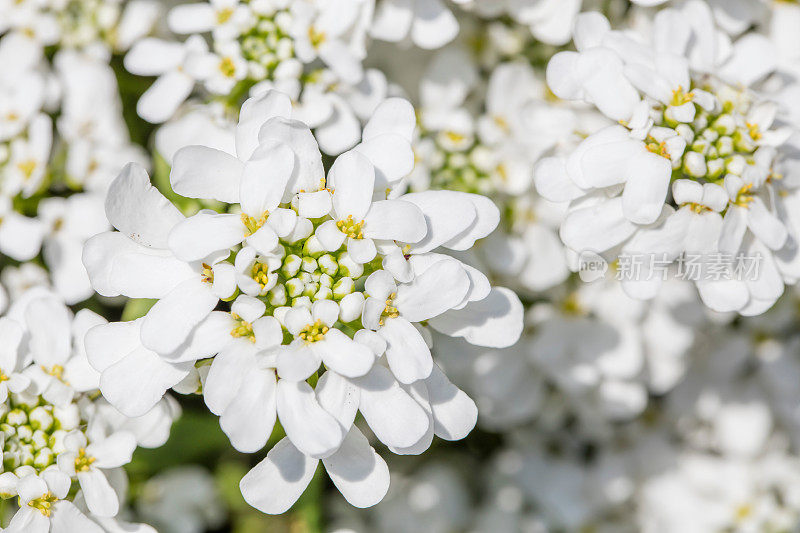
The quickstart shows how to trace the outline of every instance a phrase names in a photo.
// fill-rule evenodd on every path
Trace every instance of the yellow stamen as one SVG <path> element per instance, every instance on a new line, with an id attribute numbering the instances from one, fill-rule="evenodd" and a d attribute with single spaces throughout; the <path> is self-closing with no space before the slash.
<path id="1" fill-rule="evenodd" d="M 348 237 L 356 239 L 363 239 L 363 233 L 364 219 L 359 222 L 355 222 L 351 214 L 346 219 L 337 221 L 336 224 L 340 231 L 348 236 Z"/>
<path id="2" fill-rule="evenodd" d="M 326 333 L 329 331 L 329 327 L 320 320 L 316 320 L 313 324 L 309 324 L 304 327 L 298 335 L 299 338 L 307 343 L 311 343 L 320 341 L 324 339 Z"/>

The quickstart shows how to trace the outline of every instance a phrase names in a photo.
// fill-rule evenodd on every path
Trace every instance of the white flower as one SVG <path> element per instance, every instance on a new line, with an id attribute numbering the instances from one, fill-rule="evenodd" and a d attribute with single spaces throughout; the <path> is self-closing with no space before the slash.
<path id="1" fill-rule="evenodd" d="M 179 5 L 170 10 L 167 20 L 170 28 L 175 33 L 182 34 L 203 33 L 212 31 L 215 39 L 223 41 L 238 37 L 241 33 L 251 22 L 252 15 L 250 6 L 245 3 L 241 3 L 237 0 L 212 0 L 207 3 L 198 3 Z"/>
<path id="2" fill-rule="evenodd" d="M 375 18 L 372 23 L 370 30 L 371 35 L 378 39 L 393 42 L 399 42 L 408 38 L 416 45 L 425 49 L 433 49 L 440 48 L 454 39 L 459 32 L 459 23 L 453 14 L 441 0 L 382 0 L 377 6 Z"/>
<path id="3" fill-rule="evenodd" d="M 349 42 L 349 33 L 360 17 L 361 2 L 354 0 L 339 0 L 335 2 L 299 2 L 292 5 L 293 21 L 289 32 L 294 41 L 295 54 L 304 63 L 311 63 L 318 57 L 323 60 L 344 83 L 355 84 L 359 82 L 363 75 L 361 60 L 366 53 L 363 49 Z"/>
<path id="4" fill-rule="evenodd" d="M 60 470 L 71 477 L 76 477 L 83 493 L 87 506 L 91 513 L 100 517 L 111 517 L 117 514 L 120 506 L 117 494 L 109 483 L 104 470 L 122 466 L 130 462 L 136 443 L 132 434 L 127 432 L 118 432 L 104 438 L 96 433 L 90 443 L 82 432 L 73 432 L 64 437 L 65 451 L 59 454 L 57 461 Z"/>
<path id="5" fill-rule="evenodd" d="M 17 485 L 17 494 L 19 495 L 20 507 L 5 530 L 12 533 L 38 533 L 84 531 L 88 533 L 100 533 L 104 531 L 83 514 L 69 501 L 65 499 L 70 487 L 70 481 L 68 476 L 54 468 L 46 470 L 40 475 L 30 474 L 21 478 Z"/>
<path id="6" fill-rule="evenodd" d="M 142 96 L 137 104 L 137 114 L 149 122 L 158 123 L 168 120 L 190 94 L 197 78 L 190 68 L 195 58 L 207 53 L 209 47 L 200 36 L 191 36 L 183 43 L 176 43 L 154 38 L 146 38 L 137 42 L 125 56 L 125 68 L 132 73 L 145 76 L 158 76 L 157 80 Z"/>

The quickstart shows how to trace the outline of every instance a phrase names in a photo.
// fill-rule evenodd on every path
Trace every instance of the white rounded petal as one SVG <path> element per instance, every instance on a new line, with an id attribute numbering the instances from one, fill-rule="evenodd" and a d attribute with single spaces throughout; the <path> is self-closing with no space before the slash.
<path id="1" fill-rule="evenodd" d="M 216 23 L 216 14 L 212 5 L 204 3 L 188 4 L 178 5 L 170 9 L 167 18 L 167 23 L 171 31 L 175 33 L 182 34 L 204 33 L 213 29 Z"/>
<path id="2" fill-rule="evenodd" d="M 413 107 L 408 100 L 401 98 L 388 98 L 381 103 L 374 111 L 364 128 L 363 135 L 363 141 L 368 141 L 382 134 L 392 133 L 400 136 L 408 142 L 412 142 L 413 138 L 413 133 L 416 126 L 416 117 Z"/>
<path id="3" fill-rule="evenodd" d="M 145 169 L 134 163 L 127 164 L 109 187 L 105 202 L 105 209 L 109 222 L 122 233 L 135 242 L 149 247 L 166 248 L 168 235 L 171 229 L 184 218 L 178 209 L 174 206 L 152 185 Z"/>
<path id="4" fill-rule="evenodd" d="M 435 263 L 409 283 L 400 285 L 397 290 L 397 295 L 394 303 L 403 318 L 412 322 L 421 322 L 439 315 L 461 303 L 471 286 L 470 279 L 465 270 L 457 260 L 446 259 Z"/>
<path id="5" fill-rule="evenodd" d="M 447 6 L 440 0 L 415 0 L 415 15 L 411 30 L 412 41 L 421 48 L 433 50 L 441 47 L 453 40 L 459 32 L 459 23 Z"/>
<path id="6" fill-rule="evenodd" d="M 135 417 L 143 415 L 155 406 L 169 388 L 181 381 L 188 373 L 192 363 L 169 364 L 153 352 L 142 347 L 135 350 L 104 370 L 101 376 L 100 389 L 106 399 L 126 416 Z"/>
<path id="7" fill-rule="evenodd" d="M 339 156 L 334 163 L 328 175 L 328 186 L 333 188 L 332 202 L 337 218 L 341 220 L 352 215 L 354 221 L 358 222 L 364 219 L 371 205 L 375 176 L 374 168 L 366 157 L 355 151 L 350 151 Z"/>
<path id="8" fill-rule="evenodd" d="M 269 514 L 281 514 L 285 512 L 296 502 L 311 480 L 318 464 L 318 460 L 309 457 L 298 450 L 288 438 L 284 438 L 275 445 L 268 453 L 266 458 L 247 473 L 242 479 L 239 486 L 245 500 L 252 506 L 262 512 Z"/>
<path id="9" fill-rule="evenodd" d="M 194 79 L 185 73 L 177 70 L 171 70 L 160 76 L 140 98 L 136 108 L 139 116 L 151 123 L 157 124 L 165 122 L 173 116 L 178 108 L 186 99 L 190 95 L 195 83 Z"/>
<path id="10" fill-rule="evenodd" d="M 352 260 L 360 264 L 368 263 L 374 259 L 377 253 L 377 250 L 373 241 L 369 238 L 360 239 L 348 238 L 347 241 L 347 251 Z"/>
<path id="11" fill-rule="evenodd" d="M 176 224 L 169 235 L 168 243 L 175 256 L 185 261 L 195 261 L 203 259 L 216 252 L 227 250 L 242 242 L 245 237 L 245 227 L 239 215 L 233 214 L 213 214 L 201 212 Z M 271 249 L 261 253 L 268 253 Z"/>
<path id="12" fill-rule="evenodd" d="M 280 421 L 288 437 L 295 446 L 304 453 L 310 456 L 319 458 L 327 456 L 334 452 L 340 446 L 344 436 L 337 420 L 320 406 L 312 388 L 305 382 L 296 383 L 280 380 L 278 384 L 277 410 Z"/>
<path id="13" fill-rule="evenodd" d="M 561 227 L 560 235 L 565 244 L 570 248 L 578 252 L 588 250 L 599 252 L 605 251 L 623 242 L 635 232 L 636 226 L 625 218 L 622 207 L 622 198 L 614 198 L 597 204 L 581 208 L 571 212 L 567 215 Z"/>
<path id="14" fill-rule="evenodd" d="M 648 224 L 654 222 L 660 215 L 664 206 L 672 172 L 672 168 L 669 160 L 658 155 L 649 152 L 645 152 L 631 159 L 627 173 L 628 177 L 622 197 L 623 209 L 626 218 L 636 224 Z"/>
<path id="15" fill-rule="evenodd" d="M 372 203 L 370 208 L 365 218 L 364 233 L 365 237 L 373 239 L 392 240 L 408 243 L 418 242 L 425 237 L 427 230 L 425 218 L 421 210 L 414 204 L 400 200 L 385 200 Z"/>
<path id="16" fill-rule="evenodd" d="M 98 469 L 94 468 L 90 468 L 89 470 L 76 473 L 89 511 L 98 516 L 103 517 L 109 517 L 114 516 L 118 513 L 119 507 L 119 500 L 116 493 L 109 483 L 104 473 Z"/>
<path id="17" fill-rule="evenodd" d="M 420 241 L 411 245 L 411 250 L 415 253 L 422 253 L 430 251 L 456 238 L 474 226 L 478 217 L 476 206 L 468 200 L 468 195 L 461 195 L 453 191 L 426 191 L 426 192 L 406 194 L 401 199 L 412 203 L 421 209 L 426 219 L 427 227 L 426 237 Z"/>
<path id="18" fill-rule="evenodd" d="M 441 438 L 452 441 L 465 438 L 474 427 L 477 421 L 478 411 L 475 402 L 461 390 L 450 382 L 438 366 L 434 365 L 432 372 L 425 382 L 428 392 L 428 398 L 433 413 L 435 434 Z"/>
<path id="19" fill-rule="evenodd" d="M 294 168 L 294 154 L 287 145 L 279 143 L 267 143 L 256 149 L 249 160 L 245 164 L 240 189 L 240 194 L 242 211 L 254 217 L 259 217 L 265 212 L 270 212 L 277 208 L 283 198 L 287 183 L 291 179 Z"/>
<path id="20" fill-rule="evenodd" d="M 188 337 L 194 327 L 207 317 L 219 301 L 210 286 L 197 277 L 185 281 L 179 285 L 164 298 L 158 301 L 147 314 L 142 324 L 141 333 L 142 343 L 148 348 L 160 354 L 169 354 L 175 351 Z"/>
<path id="21" fill-rule="evenodd" d="M 173 189 L 176 193 L 189 198 L 212 199 L 227 203 L 237 203 L 240 197 L 239 192 L 243 169 L 243 163 L 229 154 L 219 150 L 205 146 L 192 145 L 181 148 L 175 154 L 173 158 L 170 180 Z"/>
<path id="22" fill-rule="evenodd" d="M 265 446 L 272 432 L 277 417 L 276 404 L 276 392 L 277 386 L 274 371 L 270 370 L 264 371 L 251 367 L 238 388 L 232 400 L 225 409 L 220 418 L 220 426 L 230 439 L 232 445 L 239 451 L 245 453 L 254 453 Z"/>
<path id="23" fill-rule="evenodd" d="M 184 47 L 180 43 L 167 41 L 155 38 L 148 37 L 138 41 L 125 56 L 124 61 L 125 69 L 132 73 L 142 76 L 157 76 L 177 67 L 183 60 L 185 53 Z"/>
<path id="24" fill-rule="evenodd" d="M 359 409 L 373 432 L 385 445 L 399 447 L 408 447 L 419 441 L 429 429 L 429 419 L 425 411 L 399 384 L 388 369 L 377 364 L 366 376 L 352 380 L 361 390 L 361 398 Z"/>
<path id="25" fill-rule="evenodd" d="M 381 501 L 388 491 L 390 481 L 389 470 L 385 462 L 375 451 L 364 436 L 357 428 L 353 427 L 346 436 L 340 449 L 328 458 L 323 459 L 323 463 L 330 478 L 348 502 L 355 507 L 362 508 L 373 506 Z"/>
<path id="26" fill-rule="evenodd" d="M 501 348 L 508 347 L 516 343 L 522 333 L 523 325 L 523 308 L 519 299 L 513 291 L 501 287 L 492 289 L 490 295 L 485 299 L 475 302 L 470 302 L 464 309 L 452 310 L 430 320 L 429 324 L 438 331 L 454 337 L 463 337 L 473 345 Z"/>
<path id="27" fill-rule="evenodd" d="M 387 345 L 385 351 L 388 365 L 399 382 L 409 384 L 429 376 L 433 366 L 433 361 L 429 348 L 420 334 L 408 321 L 402 318 L 386 318 L 383 326 L 379 330 L 379 335 L 385 340 Z"/>
<path id="28" fill-rule="evenodd" d="M 362 376 L 370 370 L 375 359 L 374 355 L 369 348 L 354 341 L 337 329 L 331 329 L 325 335 L 325 340 L 312 344 L 312 350 L 316 352 L 322 361 L 327 367 L 341 375 L 350 378 Z"/>

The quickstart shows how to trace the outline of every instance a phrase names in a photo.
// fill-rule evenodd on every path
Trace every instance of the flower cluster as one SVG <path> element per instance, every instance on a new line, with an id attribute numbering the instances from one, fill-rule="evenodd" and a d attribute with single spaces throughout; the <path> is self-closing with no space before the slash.
<path id="1" fill-rule="evenodd" d="M 784 0 L 193 0 L 166 4 L 149 0 L 0 0 L 0 513 L 0 529 L 16 533 L 203 533 L 207 531 L 463 531 L 731 533 L 796 531 L 800 525 L 800 456 L 798 324 L 800 264 L 800 3 Z"/>
<path id="2" fill-rule="evenodd" d="M 434 364 L 429 347 L 431 329 L 485 346 L 508 346 L 516 342 L 521 328 L 521 306 L 511 291 L 492 288 L 484 274 L 437 249 L 464 250 L 496 228 L 500 214 L 485 197 L 452 191 L 428 191 L 385 199 L 392 186 L 411 169 L 414 114 L 408 102 L 392 98 L 381 104 L 365 127 L 361 144 L 339 156 L 325 175 L 320 152 L 308 126 L 292 118 L 289 97 L 269 91 L 244 103 L 236 131 L 236 155 L 203 146 L 188 146 L 175 153 L 171 175 L 172 189 L 186 197 L 214 199 L 228 206 L 221 212 L 205 210 L 186 218 L 151 186 L 143 169 L 129 165 L 110 187 L 105 212 L 118 232 L 103 233 L 87 241 L 83 259 L 96 290 L 102 295 L 157 298 L 155 305 L 141 320 L 97 326 L 87 334 L 87 351 L 102 374 L 101 391 L 112 404 L 131 417 L 146 413 L 168 388 L 198 378 L 205 401 L 236 449 L 251 453 L 265 447 L 277 418 L 287 435 L 241 483 L 246 500 L 264 512 L 282 513 L 299 497 L 321 458 L 338 488 L 356 506 L 379 502 L 388 486 L 386 466 L 352 422 L 358 410 L 377 437 L 397 453 L 422 453 L 435 435 L 451 440 L 463 438 L 475 424 L 475 406 Z M 352 469 L 370 473 L 354 481 Z"/>
<path id="3" fill-rule="evenodd" d="M 100 374 L 93 369 L 87 358 L 83 334 L 91 328 L 106 321 L 100 316 L 85 309 L 73 315 L 56 294 L 44 289 L 32 289 L 14 303 L 5 316 L 0 317 L 0 330 L 3 340 L 2 361 L 0 365 L 0 395 L 3 399 L 0 427 L 2 444 L 2 472 L 0 476 L 0 493 L 4 499 L 15 498 L 20 506 L 6 530 L 15 532 L 84 531 L 98 532 L 129 526 L 116 518 L 124 502 L 124 474 L 120 468 L 129 462 L 136 446 L 160 446 L 166 439 L 177 408 L 168 397 L 145 417 L 134 419 L 123 416 L 99 396 Z"/>
<path id="4" fill-rule="evenodd" d="M 543 159 L 538 165 L 535 179 L 539 192 L 551 200 L 572 202 L 560 230 L 566 246 L 578 253 L 589 251 L 614 256 L 624 253 L 655 255 L 670 263 L 685 253 L 757 256 L 761 261 L 758 279 L 699 279 L 696 283 L 703 301 L 714 310 L 756 315 L 771 307 L 783 291 L 784 284 L 796 281 L 797 249 L 793 235 L 799 230 L 790 214 L 798 192 L 793 180 L 782 178 L 798 164 L 788 140 L 796 130 L 776 118 L 780 106 L 752 85 L 764 79 L 777 65 L 759 59 L 771 51 L 771 42 L 761 35 L 747 35 L 723 48 L 707 30 L 713 23 L 712 12 L 704 2 L 690 2 L 682 8 L 666 8 L 656 16 L 657 31 L 646 45 L 612 29 L 602 14 L 581 14 L 573 35 L 579 51 L 558 53 L 548 65 L 548 82 L 558 97 L 590 101 L 607 117 L 621 122 L 590 135 L 569 156 Z M 653 276 L 624 283 L 629 295 L 648 299 L 658 291 L 662 277 Z"/>

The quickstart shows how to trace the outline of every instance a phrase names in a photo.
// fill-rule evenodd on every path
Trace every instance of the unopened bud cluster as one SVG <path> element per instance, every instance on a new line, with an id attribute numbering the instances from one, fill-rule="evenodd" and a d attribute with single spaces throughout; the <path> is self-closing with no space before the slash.
<path id="1" fill-rule="evenodd" d="M 34 470 L 37 474 L 55 463 L 57 455 L 64 451 L 63 438 L 68 432 L 81 426 L 81 417 L 78 406 L 73 403 L 63 407 L 55 407 L 44 400 L 40 395 L 12 394 L 4 404 L 0 405 L 0 428 L 3 440 L 3 470 L 13 472 L 20 477 Z"/>
<path id="2" fill-rule="evenodd" d="M 671 128 L 687 143 L 682 157 L 672 157 L 673 167 L 679 176 L 710 181 L 722 180 L 728 174 L 742 176 L 747 167 L 755 164 L 754 155 L 764 134 L 756 124 L 749 121 L 748 116 L 752 109 L 752 98 L 748 91 L 720 83 L 713 85 L 703 85 L 702 90 L 714 96 L 714 109 L 705 109 L 694 100 L 694 91 L 674 90 L 672 105 L 667 106 L 656 120 L 656 125 Z M 669 158 L 672 154 L 668 142 L 657 143 L 650 137 L 648 144 L 649 150 Z M 686 113 L 688 106 L 692 106 L 695 111 Z"/>
<path id="3" fill-rule="evenodd" d="M 264 79 L 271 75 L 275 69 L 281 62 L 294 57 L 294 46 L 293 41 L 288 32 L 292 21 L 292 14 L 287 10 L 278 10 L 272 13 L 254 13 L 257 19 L 250 29 L 240 35 L 237 41 L 240 43 L 242 56 L 249 62 L 253 79 Z"/>

